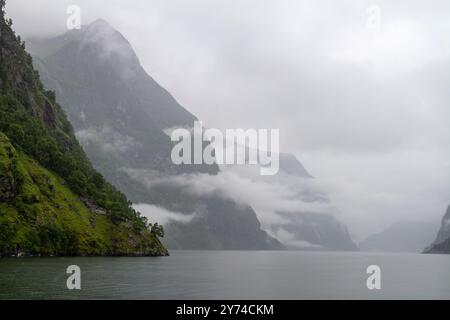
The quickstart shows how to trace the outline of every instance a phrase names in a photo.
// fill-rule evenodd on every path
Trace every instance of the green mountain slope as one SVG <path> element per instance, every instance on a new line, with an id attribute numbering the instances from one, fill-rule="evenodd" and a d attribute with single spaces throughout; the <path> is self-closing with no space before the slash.
<path id="1" fill-rule="evenodd" d="M 74 135 L 72 127 L 61 108 L 55 101 L 55 94 L 44 89 L 38 74 L 33 68 L 31 56 L 26 52 L 24 44 L 11 28 L 11 21 L 5 19 L 4 4 L 2 0 L 0 14 L 0 255 L 24 254 L 67 255 L 161 255 L 168 253 L 157 238 L 163 233 L 159 226 L 150 226 L 144 218 L 132 208 L 125 196 L 104 180 L 102 176 L 94 170 Z"/>
<path id="2" fill-rule="evenodd" d="M 116 30 L 103 20 L 98 20 L 77 30 L 72 30 L 52 39 L 35 39 L 26 43 L 35 57 L 34 62 L 45 84 L 56 91 L 58 100 L 64 108 L 77 133 L 78 138 L 96 169 L 121 190 L 135 203 L 154 206 L 174 212 L 179 217 L 195 216 L 190 221 L 169 220 L 164 226 L 167 232 L 164 242 L 170 249 L 244 249 L 248 250 L 269 249 L 283 249 L 283 245 L 262 230 L 255 211 L 249 206 L 243 206 L 230 199 L 216 193 L 196 194 L 190 192 L 189 187 L 171 184 L 168 180 L 175 177 L 181 178 L 186 175 L 192 175 L 196 178 L 202 175 L 216 175 L 220 171 L 217 165 L 175 165 L 171 159 L 172 142 L 167 132 L 176 127 L 192 128 L 196 117 L 184 108 L 143 69 L 130 43 Z"/>

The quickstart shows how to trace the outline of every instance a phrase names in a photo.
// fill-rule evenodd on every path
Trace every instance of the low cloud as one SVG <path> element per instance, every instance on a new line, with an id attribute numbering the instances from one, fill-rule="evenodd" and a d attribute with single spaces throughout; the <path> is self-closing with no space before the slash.
<path id="1" fill-rule="evenodd" d="M 92 127 L 85 129 L 80 130 L 75 133 L 77 138 L 82 145 L 87 146 L 90 144 L 94 144 L 100 147 L 103 151 L 113 153 L 125 153 L 131 149 L 140 146 L 140 145 L 134 138 L 120 133 L 114 130 L 108 126 L 103 126 L 101 127 Z"/>
<path id="2" fill-rule="evenodd" d="M 339 215 L 339 211 L 327 200 L 321 186 L 312 179 L 294 177 L 281 173 L 274 176 L 266 177 L 259 175 L 259 170 L 257 166 L 236 166 L 232 167 L 222 167 L 222 171 L 218 175 L 198 174 L 188 174 L 166 177 L 155 171 L 129 169 L 123 169 L 128 175 L 148 188 L 150 193 L 152 188 L 159 186 L 170 186 L 183 189 L 186 193 L 198 197 L 222 197 L 226 199 L 231 199 L 244 206 L 251 205 L 255 211 L 264 229 L 270 232 L 270 226 L 277 224 L 282 224 L 290 222 L 286 218 L 278 214 L 278 212 L 289 213 L 310 213 Z"/>
<path id="3" fill-rule="evenodd" d="M 282 228 L 279 228 L 271 234 L 274 236 L 280 241 L 289 247 L 307 249 L 319 249 L 323 248 L 322 246 L 317 244 L 313 244 L 307 241 L 297 240 L 293 234 L 289 232 Z"/>
<path id="4" fill-rule="evenodd" d="M 140 204 L 134 204 L 133 208 L 142 214 L 142 216 L 146 217 L 150 223 L 154 223 L 156 222 L 163 225 L 172 222 L 188 223 L 197 215 L 194 213 L 188 215 L 181 213 L 175 212 L 167 210 L 161 207 L 149 204 L 142 203 Z"/>

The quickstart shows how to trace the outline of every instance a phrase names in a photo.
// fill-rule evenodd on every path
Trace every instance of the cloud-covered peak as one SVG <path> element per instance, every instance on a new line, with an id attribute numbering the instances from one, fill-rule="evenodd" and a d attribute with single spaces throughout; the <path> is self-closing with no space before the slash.
<path id="1" fill-rule="evenodd" d="M 77 41 L 79 41 L 80 48 L 84 49 L 88 48 L 97 54 L 96 58 L 101 59 L 113 66 L 120 68 L 120 75 L 128 77 L 135 74 L 140 67 L 140 62 L 134 50 L 128 40 L 117 30 L 113 27 L 105 20 L 101 19 L 98 19 L 93 22 L 81 28 Z"/>
<path id="2" fill-rule="evenodd" d="M 86 35 L 102 37 L 107 37 L 111 40 L 121 41 L 122 40 L 126 41 L 126 39 L 122 36 L 121 36 L 120 32 L 111 26 L 106 20 L 102 19 L 97 19 L 91 23 L 82 27 L 81 29 L 83 34 Z M 118 37 L 116 38 L 110 38 L 112 37 Z"/>
<path id="3" fill-rule="evenodd" d="M 89 26 L 99 26 L 108 27 L 112 29 L 113 29 L 109 23 L 105 20 L 101 18 L 100 18 L 98 19 L 97 19 L 89 24 Z"/>

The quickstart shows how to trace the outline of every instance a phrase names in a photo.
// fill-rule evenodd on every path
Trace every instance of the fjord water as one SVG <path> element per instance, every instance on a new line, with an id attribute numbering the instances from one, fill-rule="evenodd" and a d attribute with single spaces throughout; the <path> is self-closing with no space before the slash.
<path id="1" fill-rule="evenodd" d="M 0 258 L 0 299 L 450 299 L 450 255 L 391 254 L 326 252 L 265 251 L 172 251 L 170 257 L 140 258 L 99 257 L 49 258 Z M 78 265 L 81 269 L 81 290 L 68 290 L 66 286 L 67 275 L 66 268 L 70 265 Z M 366 269 L 370 265 L 378 265 L 381 269 L 381 290 L 368 290 L 366 284 L 367 276 Z"/>

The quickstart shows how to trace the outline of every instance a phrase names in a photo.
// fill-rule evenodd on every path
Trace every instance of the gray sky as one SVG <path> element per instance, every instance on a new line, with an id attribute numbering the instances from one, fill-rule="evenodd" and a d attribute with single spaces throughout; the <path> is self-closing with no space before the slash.
<path id="1" fill-rule="evenodd" d="M 7 9 L 16 30 L 25 37 L 54 35 L 65 31 L 67 4 L 78 4 L 82 10 L 82 23 L 86 24 L 98 18 L 104 18 L 130 41 L 148 73 L 172 93 L 180 103 L 204 121 L 205 126 L 223 128 L 280 128 L 282 150 L 295 153 L 309 171 L 326 187 L 332 199 L 342 213 L 341 219 L 348 224 L 357 239 L 376 231 L 397 220 L 440 218 L 450 202 L 450 56 L 450 2 L 446 1 L 321 1 L 199 0 L 129 0 L 125 1 L 99 0 L 8 0 Z M 376 4 L 381 11 L 379 28 L 368 28 L 368 7 Z"/>

